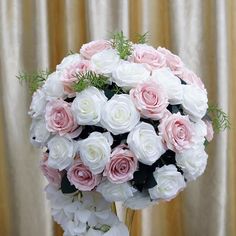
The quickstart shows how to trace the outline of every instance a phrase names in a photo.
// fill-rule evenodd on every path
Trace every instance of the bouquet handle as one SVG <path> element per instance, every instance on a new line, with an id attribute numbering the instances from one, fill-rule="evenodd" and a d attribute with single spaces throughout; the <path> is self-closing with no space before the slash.
<path id="1" fill-rule="evenodd" d="M 136 211 L 132 209 L 128 208 L 126 210 L 125 219 L 125 223 L 127 226 L 130 233 L 130 236 L 136 236 L 134 235 L 133 234 L 132 227 L 135 215 L 135 213 Z"/>
<path id="2" fill-rule="evenodd" d="M 136 236 L 132 234 L 134 233 L 132 229 L 132 228 L 135 215 L 135 213 L 136 211 L 132 209 L 128 208 L 126 208 L 125 213 L 125 220 L 124 218 L 125 222 L 126 226 L 127 226 L 130 233 L 130 236 Z M 112 212 L 117 215 L 117 211 L 116 204 L 114 201 L 111 206 Z"/>

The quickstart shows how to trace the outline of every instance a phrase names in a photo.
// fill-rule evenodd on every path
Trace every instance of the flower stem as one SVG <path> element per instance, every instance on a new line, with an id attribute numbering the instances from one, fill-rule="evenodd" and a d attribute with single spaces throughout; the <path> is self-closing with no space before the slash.
<path id="1" fill-rule="evenodd" d="M 131 235 L 132 231 L 132 226 L 134 219 L 135 213 L 136 211 L 132 209 L 128 208 L 126 209 L 125 222 L 125 223 L 127 226 L 131 236 L 133 235 Z"/>
<path id="2" fill-rule="evenodd" d="M 117 217 L 117 211 L 115 202 L 113 202 L 111 206 L 112 211 Z"/>

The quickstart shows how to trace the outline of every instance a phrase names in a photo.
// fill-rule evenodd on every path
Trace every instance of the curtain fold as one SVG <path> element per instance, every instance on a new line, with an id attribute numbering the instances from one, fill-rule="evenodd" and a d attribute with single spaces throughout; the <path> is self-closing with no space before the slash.
<path id="1" fill-rule="evenodd" d="M 235 95 L 236 82 L 235 77 L 236 69 L 235 64 L 236 66 L 236 48 L 235 44 L 236 40 L 236 1 L 228 0 L 226 6 L 227 4 L 227 18 L 228 26 L 227 24 L 228 38 L 227 42 L 228 44 L 229 70 L 229 91 L 228 89 L 229 104 L 228 104 L 231 123 L 231 128 L 228 137 L 228 143 L 229 141 L 228 150 L 228 180 L 227 185 L 228 189 L 227 204 L 227 209 L 228 213 L 227 216 L 227 235 L 233 234 L 231 235 L 236 234 L 236 224 L 234 223 L 236 218 L 236 190 L 235 186 L 236 174 L 236 160 L 235 156 L 236 150 L 235 144 L 236 136 L 236 127 L 235 123 L 236 113 L 236 102 Z"/>
<path id="2" fill-rule="evenodd" d="M 207 147 L 209 156 L 207 169 L 204 175 L 195 182 L 189 184 L 188 188 L 175 199 L 167 203 L 161 203 L 155 207 L 136 212 L 133 228 L 133 236 L 197 236 L 201 235 L 218 236 L 236 236 L 236 188 L 235 184 L 236 176 L 235 142 L 236 138 L 235 122 L 236 118 L 236 101 L 234 97 L 236 82 L 234 76 L 236 72 L 236 0 L 79 0 L 0 0 L 0 113 L 0 235 L 9 236 L 61 236 L 64 232 L 51 221 L 49 204 L 46 199 L 43 189 L 46 183 L 40 173 L 38 166 L 40 152 L 29 145 L 29 130 L 30 120 L 27 114 L 28 107 L 30 103 L 30 97 L 25 86 L 21 86 L 16 78 L 17 73 L 25 71 L 29 72 L 45 69 L 53 70 L 65 55 L 70 51 L 77 52 L 82 44 L 90 40 L 109 37 L 113 32 L 121 30 L 134 41 L 137 37 L 136 33 L 142 33 L 149 32 L 149 43 L 156 47 L 161 46 L 166 47 L 180 55 L 186 65 L 196 72 L 203 80 L 208 90 L 209 103 L 218 105 L 230 115 L 231 129 L 215 136 L 214 141 Z M 122 216 L 122 208 L 119 204 L 119 211 Z"/>

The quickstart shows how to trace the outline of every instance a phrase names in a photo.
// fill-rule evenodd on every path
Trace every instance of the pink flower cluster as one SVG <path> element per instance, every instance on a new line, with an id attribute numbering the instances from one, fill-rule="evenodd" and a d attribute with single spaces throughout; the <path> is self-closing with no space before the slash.
<path id="1" fill-rule="evenodd" d="M 107 177 L 111 182 L 116 184 L 123 183 L 127 182 L 133 178 L 133 174 L 137 169 L 137 165 L 138 161 L 134 154 L 129 150 L 127 146 L 121 145 L 115 148 L 111 154 L 111 159 L 106 165 L 103 175 Z M 78 190 L 83 191 L 91 191 L 101 182 L 102 178 L 102 174 L 94 174 L 90 171 L 89 167 L 85 166 L 79 156 L 77 155 L 72 165 L 68 170 L 67 175 L 68 179 Z M 40 164 L 40 167 L 43 173 L 49 182 L 55 186 L 60 187 L 62 176 L 66 173 L 53 168 L 48 165 L 48 154 L 44 152 L 44 155 Z"/>
<path id="2" fill-rule="evenodd" d="M 147 69 L 151 71 L 162 68 L 167 67 L 177 76 L 181 78 L 183 80 L 188 84 L 192 84 L 197 86 L 202 89 L 205 90 L 204 84 L 203 83 L 201 79 L 192 71 L 186 67 L 180 58 L 176 55 L 172 53 L 167 49 L 165 48 L 159 47 L 156 49 L 150 46 L 144 45 L 135 45 L 133 54 L 131 56 L 129 60 L 133 62 L 138 63 L 144 64 Z"/>
<path id="3" fill-rule="evenodd" d="M 77 200 L 81 198 L 75 194 L 99 193 L 107 202 L 122 201 L 127 208 L 140 209 L 162 200 L 169 201 L 185 188 L 188 182 L 194 180 L 204 172 L 207 162 L 207 157 L 204 144 L 212 140 L 214 132 L 211 121 L 207 113 L 208 103 L 207 92 L 201 79 L 183 63 L 181 59 L 167 49 L 159 47 L 155 48 L 146 44 L 134 44 L 130 42 L 131 47 L 129 55 L 123 59 L 118 48 L 115 47 L 111 40 L 96 40 L 82 46 L 79 53 L 72 54 L 64 58 L 57 67 L 55 72 L 49 75 L 44 85 L 34 93 L 29 113 L 32 117 L 31 136 L 31 143 L 44 149 L 44 154 L 40 163 L 40 168 L 53 188 L 63 193 L 71 193 Z M 95 75 L 94 79 L 100 79 L 99 74 L 103 77 L 102 85 L 89 80 L 85 75 Z M 83 90 L 76 90 L 74 83 L 80 82 L 78 78 L 85 80 Z"/>
<path id="4" fill-rule="evenodd" d="M 113 183 L 125 183 L 133 178 L 133 174 L 137 168 L 137 159 L 131 151 L 126 147 L 126 146 L 122 145 L 115 148 L 111 155 L 111 160 L 106 164 L 106 168 L 103 174 L 105 176 Z M 78 190 L 83 191 L 91 191 L 101 182 L 102 178 L 102 174 L 94 174 L 90 171 L 89 167 L 85 166 L 79 156 L 77 156 L 74 162 L 68 171 L 67 175 L 69 180 Z"/>

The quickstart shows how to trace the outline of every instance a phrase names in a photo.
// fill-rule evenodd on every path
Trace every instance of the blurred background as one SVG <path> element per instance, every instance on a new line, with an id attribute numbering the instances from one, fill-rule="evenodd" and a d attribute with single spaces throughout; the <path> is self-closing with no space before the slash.
<path id="1" fill-rule="evenodd" d="M 185 64 L 200 76 L 208 89 L 209 103 L 216 104 L 230 115 L 231 129 L 215 136 L 214 140 L 207 148 L 209 153 L 208 166 L 205 174 L 195 182 L 189 184 L 188 188 L 175 199 L 168 203 L 162 203 L 154 207 L 137 213 L 133 227 L 133 236 L 236 236 L 236 144 L 236 100 L 235 96 L 236 86 L 236 6 L 236 0 L 56 0 L 0 0 L 0 236 L 59 236 L 63 234 L 59 226 L 54 224 L 50 215 L 50 209 L 43 190 L 46 184 L 38 169 L 39 157 L 39 151 L 33 148 L 29 142 L 29 130 L 30 120 L 27 113 L 30 102 L 30 96 L 25 86 L 21 86 L 15 76 L 20 72 L 31 72 L 47 68 L 52 70 L 70 50 L 75 52 L 79 50 L 82 44 L 91 40 L 110 37 L 111 33 L 122 30 L 131 40 L 135 39 L 136 33 L 142 33 L 149 32 L 149 43 L 156 47 L 160 46 L 168 48 L 181 57 Z"/>

